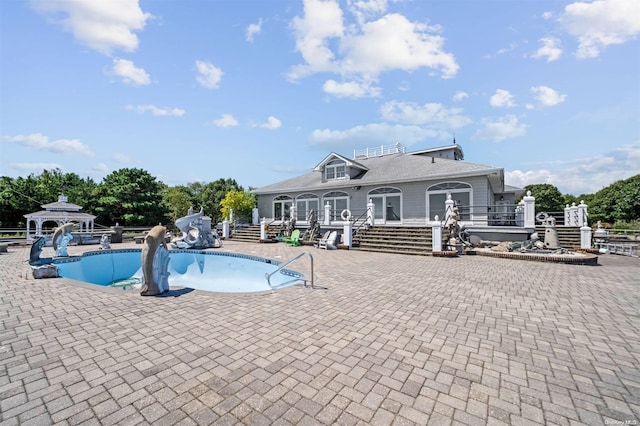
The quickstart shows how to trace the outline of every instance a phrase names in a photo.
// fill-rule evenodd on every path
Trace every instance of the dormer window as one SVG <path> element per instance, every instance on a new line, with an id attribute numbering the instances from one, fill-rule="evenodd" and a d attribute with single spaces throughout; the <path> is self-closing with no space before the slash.
<path id="1" fill-rule="evenodd" d="M 338 160 L 334 160 L 330 162 L 325 166 L 325 178 L 327 181 L 330 180 L 344 179 L 346 176 L 346 166 L 345 162 Z"/>

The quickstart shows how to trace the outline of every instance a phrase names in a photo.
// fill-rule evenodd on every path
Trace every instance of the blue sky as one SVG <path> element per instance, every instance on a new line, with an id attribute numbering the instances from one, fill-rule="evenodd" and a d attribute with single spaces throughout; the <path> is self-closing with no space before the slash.
<path id="1" fill-rule="evenodd" d="M 308 172 L 331 152 L 351 156 L 354 149 L 402 143 L 409 151 L 448 145 L 454 137 L 464 151 L 466 161 L 505 168 L 507 184 L 551 183 L 567 194 L 593 193 L 615 181 L 640 174 L 640 4 L 637 0 L 557 1 L 282 0 L 184 1 L 111 0 L 107 2 L 61 0 L 1 1 L 0 10 L 0 175 L 19 177 L 55 168 L 99 181 L 114 170 L 126 167 L 143 168 L 169 186 L 232 177 L 245 187 L 259 187 Z"/>

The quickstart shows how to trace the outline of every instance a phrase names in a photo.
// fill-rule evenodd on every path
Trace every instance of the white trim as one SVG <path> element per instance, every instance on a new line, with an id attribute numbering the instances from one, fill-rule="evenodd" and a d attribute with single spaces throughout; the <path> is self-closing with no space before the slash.
<path id="1" fill-rule="evenodd" d="M 443 181 L 431 185 L 425 189 L 425 201 L 426 205 L 425 216 L 427 221 L 431 221 L 436 220 L 432 217 L 430 217 L 430 195 L 457 193 L 468 193 L 469 199 L 469 205 L 463 207 L 468 207 L 470 212 L 473 206 L 473 185 L 466 182 L 458 181 Z M 463 184 L 469 187 L 468 188 L 446 189 L 432 191 L 430 188 L 445 184 Z M 466 221 L 460 221 L 464 224 L 472 224 L 473 220 L 472 216 Z M 444 214 L 443 217 L 439 217 L 440 220 L 444 220 Z M 443 212 L 445 207 L 443 203 Z"/>
<path id="2" fill-rule="evenodd" d="M 374 214 L 374 218 L 377 224 L 379 220 L 383 224 L 403 224 L 403 213 L 404 201 L 403 192 L 400 188 L 389 186 L 380 186 L 372 189 L 367 193 L 367 200 L 375 198 L 382 198 L 382 206 L 376 206 L 376 212 L 379 207 L 382 213 L 382 218 L 375 217 L 375 211 Z M 386 216 L 387 196 L 391 196 L 400 197 L 400 204 L 399 206 L 400 210 L 399 214 L 400 220 L 389 220 Z M 386 189 L 387 188 L 392 189 L 399 192 L 394 192 L 375 194 L 371 193 L 377 190 Z"/>

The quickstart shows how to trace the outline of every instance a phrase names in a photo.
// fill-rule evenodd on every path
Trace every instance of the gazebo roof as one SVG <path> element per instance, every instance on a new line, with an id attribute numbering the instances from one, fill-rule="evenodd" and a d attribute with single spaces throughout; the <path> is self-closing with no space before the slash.
<path id="1" fill-rule="evenodd" d="M 25 218 L 34 220 L 39 219 L 58 221 L 56 220 L 85 222 L 94 220 L 96 216 L 86 213 L 80 212 L 82 207 L 72 203 L 70 203 L 65 195 L 60 195 L 57 202 L 42 205 L 45 210 L 40 211 L 27 214 L 24 215 Z"/>
<path id="2" fill-rule="evenodd" d="M 72 203 L 68 202 L 68 198 L 63 194 L 58 196 L 58 201 L 51 203 L 42 205 L 43 208 L 48 211 L 64 211 L 68 212 L 75 211 L 80 211 L 83 207 Z"/>
<path id="3" fill-rule="evenodd" d="M 47 220 L 51 220 L 64 219 L 72 221 L 79 221 L 94 220 L 96 216 L 89 214 L 80 212 L 54 211 L 47 210 L 26 214 L 23 216 L 28 219 L 33 219 L 42 218 Z"/>

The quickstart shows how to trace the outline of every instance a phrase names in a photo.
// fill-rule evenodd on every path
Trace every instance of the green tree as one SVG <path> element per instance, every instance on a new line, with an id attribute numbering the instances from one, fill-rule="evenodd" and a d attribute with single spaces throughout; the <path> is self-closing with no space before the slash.
<path id="1" fill-rule="evenodd" d="M 168 222 L 166 205 L 162 202 L 162 195 L 166 185 L 158 181 L 145 170 L 134 168 L 125 168 L 113 172 L 104 178 L 97 190 L 97 202 L 96 213 L 98 217 L 97 222 L 106 225 L 112 225 L 116 223 L 127 226 L 140 226 L 155 225 Z"/>
<path id="2" fill-rule="evenodd" d="M 221 202 L 221 213 L 224 218 L 228 218 L 231 210 L 233 210 L 235 218 L 239 219 L 243 219 L 247 221 L 251 220 L 252 210 L 256 204 L 256 198 L 254 194 L 243 191 L 231 191 L 226 194 L 224 199 Z"/>
<path id="3" fill-rule="evenodd" d="M 186 215 L 189 208 L 191 207 L 196 208 L 195 204 L 199 204 L 195 199 L 192 189 L 188 186 L 181 186 L 169 187 L 164 191 L 163 198 L 163 202 L 168 212 L 168 217 L 173 223 L 177 219 Z"/>
<path id="4" fill-rule="evenodd" d="M 37 189 L 37 178 L 32 174 L 26 178 L 20 177 L 13 179 L 4 175 L 0 180 L 0 227 L 26 227 L 26 220 L 22 215 L 40 210 L 42 205 L 50 201 L 41 199 Z"/>
<path id="5" fill-rule="evenodd" d="M 535 197 L 535 209 L 536 213 L 541 212 L 545 212 L 549 213 L 554 212 L 563 212 L 566 204 L 564 196 L 560 192 L 554 185 L 544 183 L 546 184 L 534 184 L 525 186 L 524 189 L 523 196 L 526 195 L 527 191 L 531 191 L 531 195 Z"/>
<path id="6" fill-rule="evenodd" d="M 244 191 L 242 187 L 235 180 L 230 178 L 226 179 L 222 179 L 206 184 L 203 189 L 200 198 L 200 206 L 204 208 L 204 213 L 208 215 L 212 218 L 213 224 L 221 221 L 224 217 L 221 210 L 221 202 L 229 191 Z"/>
<path id="7" fill-rule="evenodd" d="M 612 223 L 616 221 L 629 221 L 640 220 L 640 174 L 624 180 L 617 181 L 607 187 L 602 189 L 595 194 L 590 202 L 588 211 L 591 221 L 600 221 Z"/>

